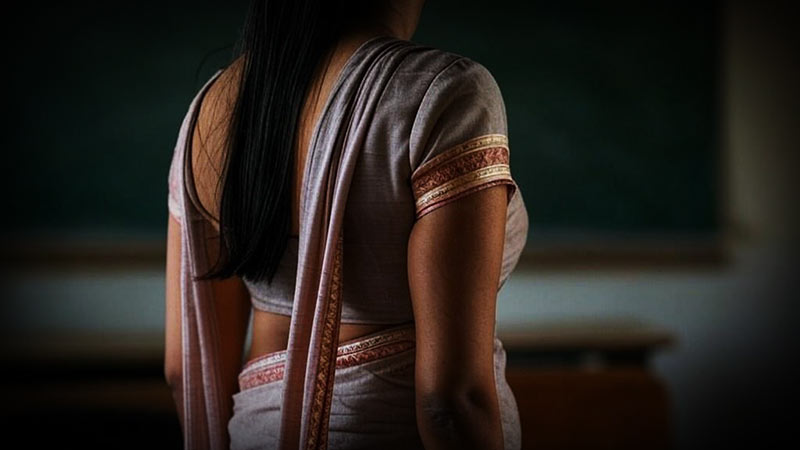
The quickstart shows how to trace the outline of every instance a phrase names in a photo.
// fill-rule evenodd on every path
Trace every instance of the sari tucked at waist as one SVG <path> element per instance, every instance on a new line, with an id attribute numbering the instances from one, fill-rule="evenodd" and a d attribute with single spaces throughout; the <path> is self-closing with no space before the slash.
<path id="1" fill-rule="evenodd" d="M 342 343 L 337 350 L 335 375 L 328 433 L 328 448 L 335 449 L 425 450 L 417 429 L 414 380 L 415 358 L 415 330 L 413 324 L 404 324 Z M 240 391 L 234 395 L 233 416 L 228 426 L 231 438 L 231 450 L 273 449 L 278 447 L 282 382 L 287 351 L 277 351 L 255 359 L 247 363 L 239 376 Z M 494 346 L 494 365 L 497 395 L 500 408 L 505 450 L 516 450 L 520 448 L 521 431 L 516 401 L 505 377 L 506 354 L 500 340 L 495 335 Z"/>
<path id="2" fill-rule="evenodd" d="M 273 306 L 291 314 L 289 343 L 283 357 L 280 384 L 271 384 L 273 390 L 280 386 L 280 403 L 279 448 L 326 448 L 337 372 L 338 332 L 340 322 L 395 323 L 413 320 L 406 270 L 406 250 L 409 235 L 415 221 L 439 207 L 481 189 L 500 184 L 508 186 L 508 212 L 499 291 L 516 264 L 527 237 L 528 218 L 520 191 L 511 175 L 505 109 L 500 91 L 493 77 L 483 66 L 462 56 L 382 35 L 365 42 L 349 57 L 334 86 L 311 138 L 300 202 L 300 229 L 295 262 L 286 269 L 281 295 L 270 295 Z M 232 413 L 221 408 L 219 369 L 210 285 L 191 277 L 207 269 L 203 255 L 203 216 L 191 182 L 184 175 L 187 162 L 186 145 L 199 101 L 219 72 L 197 94 L 182 125 L 170 170 L 169 209 L 182 223 L 182 315 L 183 323 L 185 440 L 187 448 L 223 448 L 226 441 L 225 432 Z M 248 282 L 248 289 L 257 294 L 258 286 Z"/>

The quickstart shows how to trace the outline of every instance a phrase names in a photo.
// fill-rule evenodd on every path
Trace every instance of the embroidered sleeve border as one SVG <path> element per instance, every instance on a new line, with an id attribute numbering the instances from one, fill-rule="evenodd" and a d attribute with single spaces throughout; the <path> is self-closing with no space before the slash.
<path id="1" fill-rule="evenodd" d="M 473 192 L 500 184 L 509 184 L 508 197 L 509 202 L 517 188 L 516 184 L 511 175 L 509 164 L 509 150 L 506 136 L 498 134 L 490 134 L 471 139 L 445 151 L 419 167 L 411 176 L 412 190 L 416 202 L 415 207 L 417 219 L 437 208 Z"/>

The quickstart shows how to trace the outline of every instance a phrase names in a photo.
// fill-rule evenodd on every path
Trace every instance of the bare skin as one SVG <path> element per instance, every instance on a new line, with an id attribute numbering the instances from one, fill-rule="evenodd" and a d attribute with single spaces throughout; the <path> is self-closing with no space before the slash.
<path id="1" fill-rule="evenodd" d="M 413 228 L 408 245 L 408 273 L 417 333 L 416 374 L 417 421 L 421 438 L 428 449 L 470 448 L 501 449 L 503 442 L 493 369 L 493 341 L 496 295 L 502 257 L 506 211 L 506 186 L 495 186 L 475 193 L 437 209 L 419 220 Z M 409 40 L 415 31 L 424 0 L 386 0 L 385 12 L 372 23 L 346 34 L 333 48 L 329 62 L 316 77 L 301 114 L 296 148 L 294 187 L 292 197 L 292 235 L 299 235 L 299 196 L 309 141 L 331 89 L 347 59 L 366 40 L 381 34 Z M 235 95 L 238 65 L 235 61 L 210 87 L 200 107 L 197 124 L 192 137 L 192 171 L 199 200 L 211 216 L 204 226 L 218 233 L 218 199 L 216 185 L 219 178 L 225 129 Z M 227 387 L 226 400 L 238 390 L 236 377 L 241 366 L 248 318 L 251 311 L 248 291 L 239 276 L 213 282 L 223 356 L 223 380 Z M 181 405 L 180 278 L 180 223 L 171 216 L 168 225 L 166 292 L 166 340 L 165 373 L 172 387 L 177 405 Z M 291 317 L 253 309 L 252 343 L 247 360 L 287 348 Z M 339 343 L 394 326 L 385 325 L 341 323 Z M 211 242 L 209 260 L 216 260 L 216 242 Z"/>

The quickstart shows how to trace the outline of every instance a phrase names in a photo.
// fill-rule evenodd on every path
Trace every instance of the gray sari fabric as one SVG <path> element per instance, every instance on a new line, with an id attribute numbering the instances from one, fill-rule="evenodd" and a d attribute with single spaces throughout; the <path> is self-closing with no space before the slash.
<path id="1" fill-rule="evenodd" d="M 424 446 L 417 431 L 414 381 L 415 343 L 414 325 L 410 324 L 395 327 L 342 343 L 338 349 L 328 433 L 328 445 L 330 449 L 424 450 Z M 278 351 L 249 362 L 239 376 L 240 390 L 234 397 L 234 414 L 228 425 L 232 450 L 255 450 L 277 448 L 279 435 L 280 411 L 282 396 L 281 384 L 286 352 Z M 500 407 L 505 450 L 520 449 L 521 433 L 516 401 L 505 377 L 506 353 L 500 340 L 494 337 L 494 365 L 497 394 Z"/>
<path id="2" fill-rule="evenodd" d="M 398 382 L 398 390 L 370 390 L 369 380 L 378 381 L 361 367 L 337 369 L 339 323 L 344 319 L 351 322 L 400 323 L 413 320 L 406 274 L 406 245 L 413 223 L 434 210 L 478 190 L 497 185 L 507 185 L 508 209 L 500 288 L 516 264 L 527 237 L 528 217 L 520 191 L 511 175 L 504 103 L 495 79 L 482 65 L 461 56 L 382 35 L 365 42 L 349 57 L 332 90 L 311 139 L 300 200 L 300 228 L 292 293 L 289 344 L 284 356 L 281 382 L 239 392 L 236 415 L 221 408 L 220 372 L 212 293 L 208 282 L 194 281 L 193 276 L 206 270 L 204 219 L 190 176 L 183 176 L 191 165 L 186 149 L 198 104 L 216 74 L 195 97 L 180 131 L 170 172 L 169 210 L 182 224 L 182 295 L 185 441 L 187 448 L 226 448 L 230 431 L 238 433 L 230 441 L 242 443 L 268 428 L 276 439 L 274 449 L 354 448 L 360 445 L 358 434 L 345 438 L 332 432 L 334 424 L 348 430 L 348 423 L 340 423 L 344 397 L 360 395 L 358 389 L 378 395 L 405 397 L 408 389 Z M 498 371 L 498 383 L 510 447 L 518 441 L 515 402 Z M 260 415 L 264 408 L 278 408 L 281 417 Z M 409 358 L 409 352 L 368 364 L 388 364 L 392 358 Z M 400 422 L 413 423 L 409 408 Z M 504 353 L 499 352 L 495 362 L 505 364 Z M 352 447 L 334 447 L 335 442 L 346 442 Z"/>

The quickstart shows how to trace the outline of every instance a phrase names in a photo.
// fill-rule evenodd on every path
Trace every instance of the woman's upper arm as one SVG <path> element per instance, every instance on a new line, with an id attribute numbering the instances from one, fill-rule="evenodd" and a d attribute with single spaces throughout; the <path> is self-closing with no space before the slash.
<path id="1" fill-rule="evenodd" d="M 179 142 L 173 151 L 168 172 L 167 187 L 167 210 L 168 214 L 166 256 L 165 283 L 165 375 L 170 384 L 177 384 L 182 374 L 181 337 L 181 264 L 183 209 L 182 199 L 183 185 L 182 169 L 183 165 L 183 147 Z"/>
<path id="2" fill-rule="evenodd" d="M 408 267 L 409 285 L 417 330 L 417 368 L 416 377 L 418 396 L 446 394 L 467 394 L 476 390 L 494 389 L 494 340 L 496 299 L 502 265 L 508 204 L 517 187 L 510 172 L 505 109 L 498 86 L 488 70 L 470 59 L 457 60 L 436 77 L 423 100 L 415 124 L 409 148 L 412 167 L 411 184 L 416 208 L 416 220 L 408 242 Z"/>
<path id="3" fill-rule="evenodd" d="M 479 191 L 437 209 L 418 220 L 413 228 L 408 245 L 409 282 L 417 331 L 417 367 L 416 380 L 418 394 L 465 393 L 472 389 L 493 386 L 493 354 L 496 296 L 502 258 L 506 215 L 506 186 L 495 186 Z"/>
<path id="4" fill-rule="evenodd" d="M 170 213 L 168 217 L 166 259 L 165 288 L 165 375 L 170 382 L 175 382 L 181 375 L 182 370 L 181 351 L 181 288 L 180 284 L 181 278 L 181 224 L 179 220 L 174 214 Z"/>

